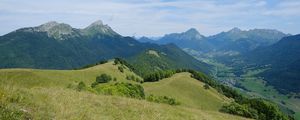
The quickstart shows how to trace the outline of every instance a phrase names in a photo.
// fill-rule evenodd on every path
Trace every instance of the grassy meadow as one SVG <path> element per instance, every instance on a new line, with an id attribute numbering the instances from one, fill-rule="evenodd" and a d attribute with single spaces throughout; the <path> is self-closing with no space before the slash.
<path id="1" fill-rule="evenodd" d="M 204 89 L 203 83 L 191 78 L 188 73 L 180 73 L 168 78 L 162 80 L 158 82 L 144 83 L 141 85 L 144 87 L 146 95 L 152 94 L 157 95 L 164 95 L 172 97 L 179 101 L 182 104 L 175 106 L 159 103 L 149 102 L 144 100 L 115 96 L 97 94 L 87 91 L 83 91 L 79 92 L 74 89 L 82 80 L 89 87 L 101 73 L 105 73 L 114 77 L 119 81 L 140 84 L 126 79 L 126 76 L 131 75 L 137 76 L 127 68 L 122 73 L 118 69 L 118 65 L 114 65 L 112 60 L 107 63 L 80 70 L 49 70 L 27 69 L 0 69 L 0 105 L 4 106 L 4 113 L 8 113 L 5 115 L 10 115 L 11 113 L 22 112 L 19 118 L 42 119 L 42 120 L 53 119 L 88 120 L 86 119 L 97 120 L 109 120 L 113 119 L 122 120 L 178 120 L 186 119 L 197 120 L 241 120 L 246 118 L 240 117 L 219 112 L 218 109 L 224 104 L 228 103 L 231 100 L 216 92 L 213 88 L 208 89 Z"/>

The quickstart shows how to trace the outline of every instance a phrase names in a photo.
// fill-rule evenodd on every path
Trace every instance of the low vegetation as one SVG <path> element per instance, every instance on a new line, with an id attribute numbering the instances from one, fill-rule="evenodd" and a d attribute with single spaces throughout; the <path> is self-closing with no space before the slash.
<path id="1" fill-rule="evenodd" d="M 143 83 L 144 81 L 143 80 L 139 78 L 134 76 L 135 75 L 127 75 L 126 78 L 128 80 L 134 81 L 139 83 Z"/>
<path id="2" fill-rule="evenodd" d="M 240 115 L 246 117 L 263 120 L 271 120 L 269 119 L 276 120 L 286 120 L 293 119 L 293 118 L 286 115 L 274 104 L 268 101 L 259 99 L 249 98 L 243 96 L 235 90 L 229 87 L 216 82 L 206 77 L 201 73 L 197 72 L 198 71 L 189 70 L 190 72 L 194 78 L 204 82 L 210 86 L 211 86 L 216 89 L 221 93 L 230 98 L 233 98 L 238 105 L 234 103 L 228 106 L 224 106 L 221 110 L 232 114 Z"/>
<path id="3" fill-rule="evenodd" d="M 254 118 L 256 119 L 258 118 L 258 114 L 256 110 L 246 105 L 241 105 L 237 103 L 233 102 L 231 104 L 225 105 L 220 109 L 220 111 L 228 113 L 237 115 L 246 117 L 250 118 Z"/>
<path id="4" fill-rule="evenodd" d="M 135 70 L 133 66 L 126 61 L 120 58 L 116 58 L 115 57 L 114 62 L 115 65 L 120 64 L 126 66 L 131 70 L 129 71 L 134 71 Z M 119 70 L 121 71 L 120 68 Z"/>
<path id="5" fill-rule="evenodd" d="M 77 91 L 81 91 L 86 89 L 86 87 L 85 83 L 81 81 L 81 83 L 80 81 L 76 88 Z"/>
<path id="6" fill-rule="evenodd" d="M 121 83 L 108 84 L 100 85 L 96 87 L 95 88 L 96 92 L 99 93 L 107 95 L 114 95 L 127 97 L 140 99 L 144 99 L 145 97 L 145 95 L 144 90 L 142 86 L 138 84 L 125 83 L 121 82 Z"/>
<path id="7" fill-rule="evenodd" d="M 168 70 L 164 71 L 160 71 L 145 75 L 144 80 L 146 82 L 153 82 L 161 80 L 161 79 L 170 77 L 176 73 L 179 73 L 175 70 Z"/>
<path id="8" fill-rule="evenodd" d="M 93 82 L 91 86 L 92 88 L 99 84 L 104 83 L 106 83 L 112 80 L 112 77 L 109 75 L 105 74 L 101 74 L 101 75 L 96 77 L 96 81 L 94 83 Z"/>
<path id="9" fill-rule="evenodd" d="M 26 119 L 26 114 L 23 112 L 19 110 L 13 109 L 8 107 L 7 105 L 3 104 L 0 103 L 0 120 L 17 120 Z"/>
<path id="10" fill-rule="evenodd" d="M 62 106 L 68 105 L 70 107 L 74 105 L 81 108 L 85 108 L 89 112 L 98 110 L 91 108 L 88 109 L 83 106 L 86 101 L 82 102 L 81 97 L 84 98 L 88 95 L 101 100 L 97 101 L 88 100 L 96 106 L 104 101 L 108 102 L 107 97 L 103 97 L 103 95 L 113 95 L 145 100 L 152 102 L 161 103 L 172 105 L 177 105 L 185 108 L 180 110 L 193 115 L 197 119 L 204 118 L 213 119 L 209 117 L 195 115 L 195 113 L 206 109 L 214 111 L 216 113 L 206 112 L 204 114 L 210 114 L 215 119 L 223 119 L 224 116 L 228 116 L 224 119 L 234 118 L 241 119 L 240 117 L 235 117 L 218 112 L 218 110 L 223 105 L 222 101 L 228 101 L 228 98 L 223 97 L 217 93 L 218 92 L 235 99 L 235 102 L 240 106 L 226 107 L 229 108 L 234 108 L 227 111 L 225 106 L 223 107 L 225 112 L 242 116 L 246 116 L 243 114 L 238 114 L 240 110 L 246 113 L 244 107 L 245 106 L 257 111 L 258 117 L 272 115 L 272 110 L 274 110 L 281 114 L 282 113 L 278 109 L 274 108 L 267 112 L 265 108 L 271 106 L 265 105 L 261 105 L 258 107 L 252 105 L 255 104 L 260 105 L 251 99 L 247 99 L 241 96 L 231 88 L 223 86 L 201 73 L 196 71 L 183 69 L 166 71 L 162 71 L 150 76 L 149 80 L 162 82 L 165 81 L 160 79 L 176 76 L 175 73 L 185 72 L 183 77 L 170 82 L 170 86 L 166 86 L 163 84 L 156 84 L 156 82 L 141 83 L 132 82 L 134 73 L 128 71 L 128 69 L 124 69 L 124 73 L 118 71 L 118 66 L 124 63 L 117 60 L 119 62 L 109 63 L 95 67 L 79 70 L 24 70 L 20 69 L 12 70 L 1 70 L 0 74 L 5 77 L 0 78 L 2 85 L 9 85 L 14 86 L 27 94 L 22 94 L 23 98 L 31 99 L 23 103 L 17 104 L 24 107 L 35 118 L 53 118 L 60 119 L 71 118 L 72 114 L 68 113 L 61 114 L 57 111 L 61 111 Z M 19 111 L 23 112 L 21 108 L 15 109 L 9 106 L 16 104 L 6 101 L 1 108 L 4 112 L 1 114 L 8 113 L 11 111 L 17 113 Z M 81 113 L 80 117 L 89 118 L 85 113 Z M 191 110 L 186 111 L 189 108 L 197 109 L 197 111 Z M 212 88 L 210 89 L 204 89 L 206 85 Z M 179 117 L 182 118 L 189 119 L 192 117 Z M 152 76 L 156 80 L 150 80 Z M 172 110 L 176 108 L 168 108 L 168 110 Z M 188 89 L 183 91 L 182 88 Z M 186 81 L 182 79 L 190 79 Z M 82 96 L 77 100 L 78 96 Z M 280 115 L 276 113 L 278 118 Z M 251 116 L 248 118 L 256 118 Z M 72 105 L 68 103 L 73 102 Z M 100 106 L 96 108 L 101 108 L 101 104 Z M 97 95 L 101 97 L 93 96 Z"/>
<path id="11" fill-rule="evenodd" d="M 180 103 L 180 102 L 173 98 L 166 96 L 155 96 L 152 94 L 150 94 L 150 95 L 146 97 L 146 100 L 151 102 L 162 103 L 168 104 L 171 105 L 179 105 Z"/>
<path id="12" fill-rule="evenodd" d="M 203 74 L 203 73 L 192 70 L 186 69 L 176 69 L 178 70 L 173 70 L 154 72 L 156 73 L 148 74 L 144 79 L 145 81 L 150 82 L 158 81 L 164 78 L 166 78 L 170 77 L 176 73 L 184 72 L 188 72 L 191 73 L 191 77 L 195 78 L 196 79 L 205 83 L 204 87 L 205 89 L 209 89 L 209 85 L 215 89 L 220 93 L 226 96 L 227 97 L 232 98 L 236 101 L 235 102 L 231 104 L 223 106 L 221 110 L 222 112 L 226 112 L 232 114 L 238 115 L 250 118 L 258 119 L 263 120 L 285 120 L 294 119 L 291 117 L 286 115 L 274 104 L 268 101 L 259 99 L 251 99 L 244 96 L 239 93 L 235 90 L 230 87 L 221 84 L 215 81 Z"/>
<path id="13" fill-rule="evenodd" d="M 93 64 L 89 64 L 79 68 L 75 68 L 75 70 L 78 70 L 87 68 L 92 67 L 98 65 L 104 64 L 108 62 L 107 60 L 104 60 Z"/>

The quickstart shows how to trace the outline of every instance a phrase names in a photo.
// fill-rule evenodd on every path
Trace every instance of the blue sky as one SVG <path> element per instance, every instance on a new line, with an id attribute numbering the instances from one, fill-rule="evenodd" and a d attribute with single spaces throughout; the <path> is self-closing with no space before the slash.
<path id="1" fill-rule="evenodd" d="M 296 34 L 300 33 L 300 0 L 180 0 L 95 0 L 53 0 L 49 1 L 43 0 L 0 0 L 0 36 L 22 27 L 37 26 L 49 21 L 56 21 L 66 23 L 76 28 L 84 28 L 94 21 L 101 20 L 113 28 L 117 32 L 125 36 L 161 36 L 168 33 L 179 32 L 183 32 L 190 28 L 196 28 L 202 34 L 207 36 L 228 30 L 234 27 L 238 27 L 245 30 L 259 28 L 277 29 L 286 33 Z"/>

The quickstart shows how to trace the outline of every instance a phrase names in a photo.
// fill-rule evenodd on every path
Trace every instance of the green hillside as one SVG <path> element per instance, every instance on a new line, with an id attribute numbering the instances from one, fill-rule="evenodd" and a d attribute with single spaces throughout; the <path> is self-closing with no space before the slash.
<path id="1" fill-rule="evenodd" d="M 17 120 L 20 116 L 24 118 L 41 119 L 122 119 L 120 120 L 134 119 L 138 120 L 143 119 L 164 119 L 176 119 L 180 120 L 185 119 L 206 119 L 213 120 L 224 119 L 235 120 L 244 118 L 218 112 L 218 108 L 220 108 L 222 104 L 230 101 L 229 99 L 219 94 L 212 88 L 208 89 L 203 88 L 204 84 L 194 79 L 190 78 L 188 73 L 182 73 L 176 74 L 172 77 L 157 82 L 141 84 L 144 86 L 146 95 L 152 94 L 157 95 L 165 95 L 173 97 L 181 103 L 180 105 L 174 106 L 130 98 L 106 95 L 100 94 L 96 94 L 87 90 L 79 92 L 75 89 L 79 82 L 83 82 L 88 86 L 94 82 L 97 76 L 104 73 L 116 78 L 117 81 L 134 83 L 135 84 L 140 84 L 126 79 L 129 75 L 137 77 L 134 73 L 129 71 L 129 69 L 125 67 L 122 73 L 118 67 L 121 65 L 115 65 L 111 60 L 107 63 L 80 70 L 49 70 L 27 69 L 0 69 L 0 110 L 2 114 L 9 115 L 13 112 Z M 164 85 L 166 89 L 162 89 Z"/>
<path id="2" fill-rule="evenodd" d="M 127 59 L 126 59 L 132 66 L 138 70 L 134 72 L 136 73 L 143 77 L 148 74 L 151 73 L 163 70 L 177 69 L 184 68 L 194 69 L 205 73 L 209 73 L 210 71 L 210 67 L 209 65 L 202 62 L 200 62 L 181 50 L 176 46 L 172 44 L 167 44 L 169 45 L 161 45 L 165 48 L 163 49 L 151 49 L 144 51 L 143 51 L 136 55 Z"/>
<path id="3" fill-rule="evenodd" d="M 223 95 L 219 94 L 214 88 L 206 89 L 203 87 L 205 84 L 195 79 L 190 77 L 191 73 L 179 73 L 169 78 L 164 79 L 157 82 L 144 83 L 143 85 L 146 92 L 146 93 L 151 94 L 163 96 L 170 96 L 178 100 L 179 101 L 183 101 L 182 105 L 188 107 L 198 109 L 215 111 L 219 110 L 224 103 L 228 103 L 233 100 L 229 99 Z"/>
<path id="4" fill-rule="evenodd" d="M 95 63 L 99 61 L 116 58 L 130 59 L 131 63 L 140 69 L 139 64 L 146 68 L 150 68 L 151 71 L 156 69 L 163 70 L 168 69 L 187 68 L 205 72 L 209 72 L 209 66 L 206 64 L 197 60 L 183 51 L 178 47 L 172 44 L 166 45 L 160 45 L 148 43 L 141 43 L 131 37 L 122 36 L 111 29 L 108 25 L 104 25 L 101 21 L 97 21 L 83 29 L 73 28 L 69 25 L 63 23 L 51 22 L 46 23 L 39 26 L 33 27 L 22 28 L 4 35 L 0 37 L 0 62 L 1 60 L 0 68 L 25 68 L 48 69 L 72 69 Z M 149 50 L 154 50 L 159 53 L 163 53 L 161 59 L 156 60 L 148 59 L 147 55 L 143 55 Z M 142 69 L 137 74 L 141 75 L 149 71 Z M 144 59 L 140 57 L 146 57 Z"/>

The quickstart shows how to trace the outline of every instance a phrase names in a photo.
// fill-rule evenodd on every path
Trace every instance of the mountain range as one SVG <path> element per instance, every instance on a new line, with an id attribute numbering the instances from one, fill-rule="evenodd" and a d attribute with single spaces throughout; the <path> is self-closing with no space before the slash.
<path id="1" fill-rule="evenodd" d="M 97 21 L 82 29 L 73 28 L 67 24 L 52 21 L 36 27 L 21 28 L 0 37 L 0 62 L 1 60 L 0 68 L 19 68 L 62 69 L 70 69 L 77 68 L 82 66 L 117 57 L 128 59 L 134 59 L 135 63 L 148 63 L 145 67 L 154 70 L 158 70 L 176 68 L 189 68 L 208 72 L 208 65 L 195 59 L 173 44 L 161 45 L 146 43 L 141 43 L 130 37 L 125 37 L 120 35 L 111 29 L 108 25 L 104 25 L 101 21 Z M 157 57 L 147 53 L 151 50 L 159 53 L 160 63 L 165 63 L 162 65 L 155 64 L 147 59 L 139 59 L 135 56 L 141 55 L 153 57 Z M 178 58 L 185 58 L 183 59 L 176 59 Z M 170 64 L 175 63 L 177 64 Z"/>
<path id="2" fill-rule="evenodd" d="M 195 28 L 191 28 L 185 32 L 179 33 L 175 33 L 167 34 L 161 38 L 157 40 L 148 40 L 147 41 L 145 37 L 143 37 L 138 41 L 145 42 L 151 42 L 161 44 L 173 43 L 184 49 L 185 48 L 187 48 L 206 53 L 206 52 L 227 51 L 232 51 L 240 53 L 244 53 L 253 50 L 257 48 L 262 47 L 268 46 L 277 42 L 283 37 L 290 35 L 279 31 L 270 29 L 262 29 L 242 30 L 238 28 L 234 28 L 226 32 L 222 32 L 215 35 L 210 36 L 206 37 L 206 36 L 200 34 Z"/>
<path id="3" fill-rule="evenodd" d="M 191 55 L 201 60 L 209 59 L 210 60 L 217 61 L 223 64 L 240 69 L 235 73 L 240 73 L 236 76 L 238 76 L 242 74 L 241 68 L 247 66 L 260 66 L 271 65 L 271 69 L 266 71 L 261 74 L 262 77 L 266 77 L 266 81 L 271 85 L 275 86 L 279 91 L 299 92 L 299 72 L 299 68 L 295 67 L 299 64 L 299 37 L 298 35 L 294 36 L 281 32 L 277 30 L 267 29 L 260 29 L 242 30 L 238 28 L 234 28 L 226 32 L 222 32 L 218 34 L 206 37 L 206 36 L 201 35 L 196 29 L 192 28 L 185 32 L 179 33 L 175 33 L 167 34 L 161 38 L 157 40 L 152 40 L 148 38 L 144 37 L 140 38 L 139 41 L 144 42 L 150 42 L 160 44 L 165 44 L 174 43 L 187 52 Z M 285 80 L 286 84 L 280 84 Z"/>

